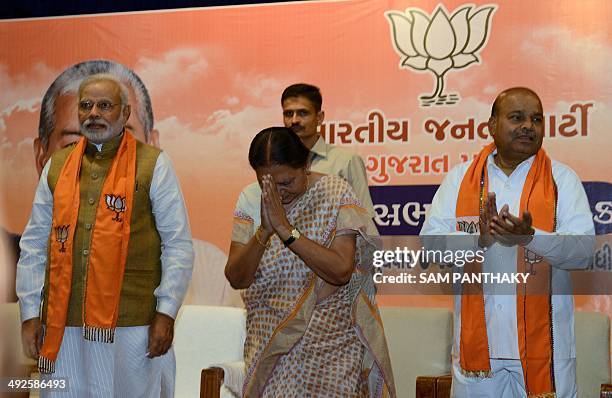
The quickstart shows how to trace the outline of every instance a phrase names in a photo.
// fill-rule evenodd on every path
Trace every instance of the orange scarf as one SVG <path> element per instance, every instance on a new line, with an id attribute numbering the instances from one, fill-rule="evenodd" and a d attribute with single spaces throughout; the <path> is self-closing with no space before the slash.
<path id="1" fill-rule="evenodd" d="M 87 266 L 83 310 L 83 336 L 88 340 L 112 343 L 118 316 L 119 300 L 126 260 L 130 231 L 130 223 L 135 183 L 136 161 L 136 142 L 130 133 L 126 131 L 103 184 L 93 228 Z M 69 155 L 62 168 L 54 193 L 53 217 L 49 252 L 50 256 L 48 305 L 44 342 L 39 357 L 38 365 L 40 373 L 54 373 L 55 363 L 62 342 L 66 321 L 72 281 L 73 251 L 73 243 L 79 210 L 80 194 L 80 177 L 81 163 L 88 142 L 83 136 Z"/>
<path id="2" fill-rule="evenodd" d="M 550 292 L 550 265 L 541 260 L 536 266 L 538 272 L 529 276 L 527 286 L 519 287 L 517 293 L 517 319 L 519 351 L 528 397 L 555 397 L 553 369 L 552 324 L 551 296 L 541 292 Z M 466 284 L 463 288 L 461 309 L 460 364 L 465 374 L 471 376 L 486 376 L 490 374 L 490 369 L 488 342 L 485 320 L 484 300 L 481 285 L 471 286 Z M 521 195 L 519 216 L 527 209 L 532 215 L 534 227 L 551 233 L 555 227 L 556 189 L 552 174 L 551 160 L 541 148 L 535 158 L 526 178 Z M 495 144 L 491 143 L 481 151 L 470 166 L 461 184 L 457 201 L 456 213 L 458 230 L 461 222 L 474 223 L 478 226 L 478 219 L 488 193 L 487 158 L 495 149 Z M 517 272 L 529 272 L 529 265 L 525 260 L 526 251 L 524 247 L 519 247 L 517 257 Z M 479 273 L 482 269 L 482 264 L 473 263 L 466 266 L 465 272 Z M 526 291 L 540 293 L 526 295 Z"/>

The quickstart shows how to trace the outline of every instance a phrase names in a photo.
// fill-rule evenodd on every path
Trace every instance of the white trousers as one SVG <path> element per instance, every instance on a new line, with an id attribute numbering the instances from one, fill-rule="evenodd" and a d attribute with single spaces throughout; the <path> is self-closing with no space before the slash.
<path id="1" fill-rule="evenodd" d="M 491 359 L 492 378 L 474 378 L 464 376 L 460 370 L 459 358 L 453 357 L 452 381 L 451 398 L 527 398 L 522 368 L 520 360 L 501 360 Z M 577 398 L 576 375 L 576 363 L 575 359 L 554 360 L 554 373 L 557 398 Z"/>
<path id="2" fill-rule="evenodd" d="M 55 365 L 55 374 L 43 375 L 42 379 L 67 378 L 68 388 L 66 392 L 47 392 L 41 389 L 41 397 L 73 398 L 142 398 L 157 397 L 170 398 L 174 396 L 174 385 L 176 368 L 173 347 L 165 355 L 151 359 L 146 356 L 148 343 L 148 326 L 117 327 L 113 344 L 89 341 L 82 338 L 82 327 L 66 327 L 60 350 Z"/>

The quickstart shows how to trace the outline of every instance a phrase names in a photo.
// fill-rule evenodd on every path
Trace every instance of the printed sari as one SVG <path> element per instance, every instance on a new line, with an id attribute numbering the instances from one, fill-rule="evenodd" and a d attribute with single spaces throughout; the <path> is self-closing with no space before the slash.
<path id="1" fill-rule="evenodd" d="M 342 397 L 395 397 L 395 390 L 389 357 L 381 319 L 375 301 L 375 291 L 373 280 L 372 252 L 380 245 L 373 222 L 357 199 L 351 187 L 340 177 L 327 175 L 312 185 L 287 213 L 288 221 L 304 236 L 328 248 L 336 235 L 356 234 L 355 269 L 349 282 L 325 297 L 321 297 L 322 288 L 325 284 L 301 259 L 282 243 L 276 235 L 272 237 L 270 247 L 265 250 L 251 286 L 242 293 L 247 312 L 247 333 L 244 351 L 246 374 L 243 390 L 243 397 L 302 397 L 307 396 Z M 258 201 L 251 201 L 250 206 L 241 206 L 240 200 L 236 209 L 232 241 L 246 243 L 252 237 L 256 228 L 254 220 L 260 220 Z"/>

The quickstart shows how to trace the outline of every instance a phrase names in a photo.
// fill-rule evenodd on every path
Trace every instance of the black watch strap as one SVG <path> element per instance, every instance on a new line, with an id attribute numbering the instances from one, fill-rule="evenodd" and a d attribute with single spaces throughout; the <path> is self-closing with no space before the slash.
<path id="1" fill-rule="evenodd" d="M 298 231 L 295 227 L 291 232 L 290 236 L 285 240 L 284 239 L 283 244 L 287 247 L 297 240 L 301 235 L 299 231 Z"/>

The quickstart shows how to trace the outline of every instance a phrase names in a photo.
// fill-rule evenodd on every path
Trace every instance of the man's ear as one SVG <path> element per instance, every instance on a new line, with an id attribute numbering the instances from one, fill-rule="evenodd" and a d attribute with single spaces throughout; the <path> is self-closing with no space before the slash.
<path id="1" fill-rule="evenodd" d="M 131 113 L 131 106 L 128 104 L 126 104 L 123 109 L 123 115 L 125 118 L 126 123 Z"/>
<path id="2" fill-rule="evenodd" d="M 159 133 L 157 129 L 153 129 L 150 133 L 148 139 L 148 144 L 153 146 L 157 148 L 160 148 L 159 139 Z"/>
<path id="3" fill-rule="evenodd" d="M 41 174 L 46 162 L 46 152 L 41 142 L 39 137 L 34 139 L 33 146 L 34 156 L 36 169 L 39 176 L 39 178 Z"/>
<path id="4" fill-rule="evenodd" d="M 325 115 L 325 112 L 322 110 L 317 113 L 317 124 L 320 125 L 323 123 Z"/>
<path id="5" fill-rule="evenodd" d="M 490 136 L 493 137 L 495 136 L 496 126 L 497 128 L 497 122 L 496 117 L 492 116 L 491 116 L 488 121 L 488 123 L 487 123 Z"/>

